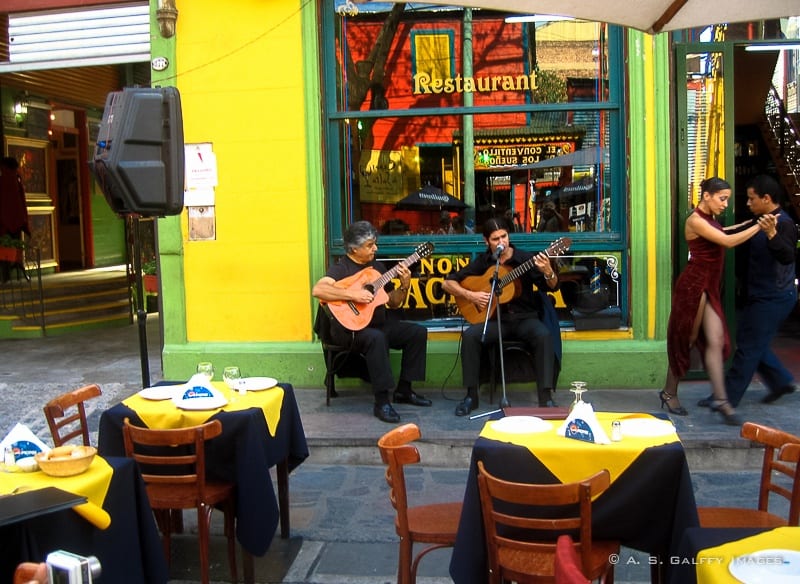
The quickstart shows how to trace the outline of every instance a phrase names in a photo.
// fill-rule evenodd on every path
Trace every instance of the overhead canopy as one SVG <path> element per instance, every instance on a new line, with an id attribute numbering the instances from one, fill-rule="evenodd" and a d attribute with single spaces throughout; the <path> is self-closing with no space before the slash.
<path id="1" fill-rule="evenodd" d="M 426 0 L 414 5 L 442 5 L 470 7 L 539 15 L 566 16 L 586 20 L 612 23 L 638 29 L 650 33 L 699 27 L 712 24 L 762 20 L 800 15 L 800 6 L 796 0 L 634 0 L 605 0 L 593 2 L 582 0 L 561 0 L 557 3 L 550 0 L 444 0 Z M 358 3 L 369 3 L 373 0 L 354 0 Z M 402 2 L 408 0 L 389 0 L 393 2 Z M 387 0 L 379 0 L 384 4 Z"/>

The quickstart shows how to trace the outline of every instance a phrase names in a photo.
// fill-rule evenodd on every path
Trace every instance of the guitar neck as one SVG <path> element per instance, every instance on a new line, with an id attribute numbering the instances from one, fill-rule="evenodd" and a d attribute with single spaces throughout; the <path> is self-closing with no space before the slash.
<path id="1" fill-rule="evenodd" d="M 535 263 L 535 256 L 533 256 L 506 274 L 499 282 L 501 288 L 515 280 L 534 267 Z M 553 250 L 553 244 L 543 251 L 549 258 Z"/>

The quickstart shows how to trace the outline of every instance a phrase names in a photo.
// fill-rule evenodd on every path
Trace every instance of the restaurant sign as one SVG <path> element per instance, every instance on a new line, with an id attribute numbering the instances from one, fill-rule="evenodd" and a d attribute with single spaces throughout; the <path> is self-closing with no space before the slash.
<path id="1" fill-rule="evenodd" d="M 473 146 L 474 165 L 476 169 L 488 169 L 496 167 L 515 166 L 534 164 L 540 161 L 573 152 L 575 148 L 575 142 L 569 141 L 560 141 L 556 142 L 532 143 L 511 143 L 488 145 L 484 144 Z"/>

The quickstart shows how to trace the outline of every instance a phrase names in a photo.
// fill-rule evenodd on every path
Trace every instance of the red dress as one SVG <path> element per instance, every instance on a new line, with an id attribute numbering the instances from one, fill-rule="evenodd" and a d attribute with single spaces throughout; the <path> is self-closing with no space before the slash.
<path id="1" fill-rule="evenodd" d="M 724 335 L 723 360 L 730 356 L 730 340 L 721 300 L 721 286 L 724 264 L 725 248 L 701 237 L 688 241 L 690 256 L 688 263 L 676 282 L 672 298 L 672 308 L 668 325 L 667 338 L 667 348 L 669 365 L 673 373 L 679 378 L 684 377 L 690 365 L 690 339 L 702 295 L 706 294 L 707 302 L 719 316 L 722 322 Z M 706 342 L 701 324 L 695 344 L 703 358 Z M 696 208 L 693 212 L 700 216 L 717 229 L 722 230 L 722 226 L 711 216 Z"/>

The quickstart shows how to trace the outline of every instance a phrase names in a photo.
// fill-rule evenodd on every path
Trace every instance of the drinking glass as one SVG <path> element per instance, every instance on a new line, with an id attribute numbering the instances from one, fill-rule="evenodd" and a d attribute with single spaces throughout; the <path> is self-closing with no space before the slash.
<path id="1" fill-rule="evenodd" d="M 587 383 L 583 381 L 572 381 L 570 391 L 575 394 L 575 398 L 573 402 L 570 407 L 570 412 L 578 403 L 583 402 L 582 398 L 582 394 L 587 391 L 586 387 Z"/>
<path id="2" fill-rule="evenodd" d="M 200 362 L 197 366 L 197 373 L 203 375 L 207 378 L 209 382 L 213 379 L 214 375 L 214 370 L 212 362 Z"/>
<path id="3" fill-rule="evenodd" d="M 223 379 L 224 381 L 230 389 L 239 389 L 240 387 L 239 380 L 240 382 L 242 376 L 239 367 L 235 366 L 226 366 L 223 371 Z"/>

